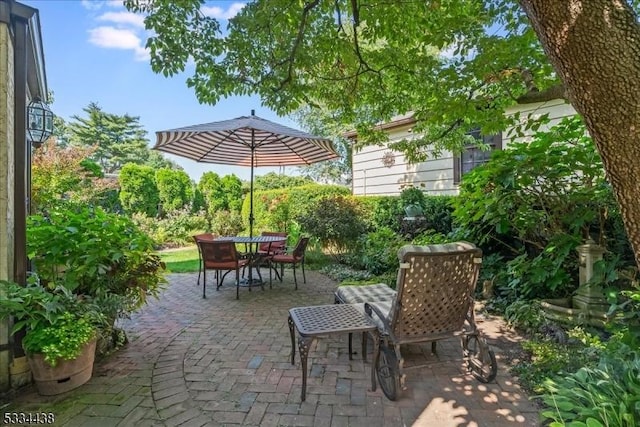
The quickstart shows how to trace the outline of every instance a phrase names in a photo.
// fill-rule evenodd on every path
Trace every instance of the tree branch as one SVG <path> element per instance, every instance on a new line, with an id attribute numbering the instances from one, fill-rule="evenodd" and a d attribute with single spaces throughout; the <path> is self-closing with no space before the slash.
<path id="1" fill-rule="evenodd" d="M 288 57 L 281 64 L 288 62 L 287 77 L 281 81 L 279 86 L 276 90 L 276 92 L 284 88 L 284 86 L 292 80 L 294 59 L 303 39 L 308 15 L 312 9 L 316 7 L 319 4 L 320 0 L 315 0 L 305 5 L 303 10 L 302 17 L 292 48 Z"/>
<path id="2" fill-rule="evenodd" d="M 526 104 L 542 102 L 549 101 L 555 99 L 563 99 L 568 100 L 566 92 L 566 88 L 563 84 L 558 84 L 542 91 L 530 91 L 516 99 L 519 104 Z"/>

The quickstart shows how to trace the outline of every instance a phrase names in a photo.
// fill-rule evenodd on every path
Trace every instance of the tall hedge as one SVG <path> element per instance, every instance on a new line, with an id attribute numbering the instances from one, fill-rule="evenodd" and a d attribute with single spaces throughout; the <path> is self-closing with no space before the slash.
<path id="1" fill-rule="evenodd" d="M 170 213 L 180 209 L 192 203 L 194 191 L 194 185 L 189 176 L 185 171 L 181 170 L 165 168 L 157 169 L 155 177 L 158 193 L 162 209 L 165 213 Z"/>
<path id="2" fill-rule="evenodd" d="M 344 186 L 312 184 L 282 189 L 254 192 L 254 234 L 266 230 L 288 231 L 294 219 L 299 216 L 307 214 L 313 203 L 323 197 L 341 195 L 346 196 L 350 195 L 350 189 Z M 248 195 L 243 202 L 242 211 L 242 217 L 247 229 L 249 224 L 248 220 L 250 203 Z"/>
<path id="3" fill-rule="evenodd" d="M 127 214 L 142 213 L 148 216 L 156 216 L 158 212 L 159 194 L 155 179 L 155 170 L 148 166 L 144 166 L 131 163 L 124 165 L 120 171 L 118 179 L 120 187 L 120 203 Z"/>

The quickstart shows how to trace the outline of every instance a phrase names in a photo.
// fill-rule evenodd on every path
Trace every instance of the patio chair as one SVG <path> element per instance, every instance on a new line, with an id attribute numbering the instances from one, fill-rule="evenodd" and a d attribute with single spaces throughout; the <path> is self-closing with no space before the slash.
<path id="1" fill-rule="evenodd" d="M 284 240 L 280 241 L 263 243 L 259 244 L 257 251 L 258 256 L 262 259 L 267 261 L 267 266 L 275 272 L 277 277 L 280 279 L 280 274 L 277 269 L 274 265 L 268 262 L 269 257 L 278 254 L 286 254 L 286 240 L 288 233 L 284 232 L 262 232 L 261 235 L 264 236 L 271 236 L 282 237 L 286 239 Z"/>
<path id="2" fill-rule="evenodd" d="M 286 253 L 286 239 L 282 241 L 262 243 L 259 246 L 257 252 L 259 254 L 266 255 L 270 255 L 281 254 Z M 285 232 L 262 232 L 261 235 L 264 236 L 273 236 L 286 238 L 289 234 Z"/>
<path id="3" fill-rule="evenodd" d="M 482 260 L 482 251 L 466 241 L 440 245 L 417 246 L 405 245 L 397 252 L 400 263 L 397 279 L 396 295 L 392 300 L 364 303 L 364 310 L 378 326 L 380 337 L 380 349 L 374 356 L 374 367 L 383 392 L 391 400 L 396 400 L 399 389 L 404 389 L 406 377 L 404 362 L 400 349 L 403 344 L 431 342 L 460 335 L 466 367 L 481 382 L 493 381 L 497 372 L 497 363 L 494 354 L 476 326 L 474 316 L 474 293 Z"/>
<path id="4" fill-rule="evenodd" d="M 236 274 L 236 299 L 239 299 L 240 275 L 240 269 L 244 267 L 251 261 L 239 258 L 234 242 L 228 241 L 218 241 L 198 240 L 198 244 L 202 255 L 203 263 L 203 298 L 206 298 L 206 274 L 207 270 L 216 270 L 216 290 L 219 290 L 227 274 L 234 270 Z M 219 275 L 223 272 L 226 272 L 221 276 Z"/>
<path id="5" fill-rule="evenodd" d="M 306 285 L 306 278 L 304 265 L 306 248 L 309 241 L 309 237 L 301 237 L 294 248 L 290 253 L 278 254 L 273 255 L 268 258 L 271 267 L 274 267 L 280 264 L 280 281 L 282 282 L 283 278 L 284 268 L 283 268 L 285 264 L 291 264 L 293 269 L 295 288 L 297 291 L 298 285 L 297 286 L 296 265 L 301 264 L 303 276 L 303 281 Z M 269 270 L 270 276 L 270 286 L 272 281 L 271 268 Z"/>
<path id="6" fill-rule="evenodd" d="M 200 279 L 202 272 L 202 255 L 200 247 L 198 243 L 199 240 L 214 240 L 215 236 L 211 233 L 203 233 L 201 234 L 193 235 L 192 237 L 194 240 L 198 249 L 199 262 L 199 266 L 197 284 L 199 287 L 200 283 Z"/>

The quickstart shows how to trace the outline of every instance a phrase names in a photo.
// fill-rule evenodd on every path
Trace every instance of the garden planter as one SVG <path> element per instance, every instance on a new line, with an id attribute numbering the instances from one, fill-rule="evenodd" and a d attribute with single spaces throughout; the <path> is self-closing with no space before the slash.
<path id="1" fill-rule="evenodd" d="M 38 392 L 42 395 L 53 395 L 66 392 L 78 387 L 88 381 L 92 375 L 93 365 L 95 354 L 96 340 L 94 339 L 86 344 L 80 354 L 76 359 L 68 360 L 60 360 L 54 368 L 46 362 L 41 354 L 35 354 L 28 356 L 29 365 L 38 389 Z"/>
<path id="2" fill-rule="evenodd" d="M 11 386 L 14 388 L 19 388 L 23 386 L 27 385 L 31 383 L 32 379 L 30 368 L 26 357 L 23 356 L 15 358 L 9 366 L 10 380 Z"/>

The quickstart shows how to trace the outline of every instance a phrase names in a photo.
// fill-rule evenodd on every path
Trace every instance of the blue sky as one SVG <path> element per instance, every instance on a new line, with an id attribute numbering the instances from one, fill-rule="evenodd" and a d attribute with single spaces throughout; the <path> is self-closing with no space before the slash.
<path id="1" fill-rule="evenodd" d="M 68 121 L 72 115 L 84 116 L 82 109 L 94 101 L 107 113 L 138 115 L 152 146 L 155 141 L 156 131 L 250 115 L 253 108 L 258 116 L 296 128 L 300 127 L 288 118 L 280 117 L 262 105 L 257 97 L 236 97 L 222 100 L 214 106 L 199 104 L 194 91 L 186 86 L 185 80 L 193 71 L 188 67 L 185 74 L 168 78 L 152 73 L 144 46 L 146 39 L 142 16 L 127 12 L 120 0 L 21 0 L 23 4 L 39 9 L 48 85 L 53 92 L 55 100 L 51 107 L 54 113 Z M 181 165 L 196 182 L 204 171 L 213 171 L 222 176 L 233 173 L 245 181 L 249 179 L 249 168 L 197 163 L 186 159 L 166 155 Z M 224 28 L 227 19 L 235 14 L 244 4 L 236 1 L 209 1 L 202 11 L 221 20 Z M 261 175 L 278 169 L 258 168 L 256 174 Z M 286 169 L 288 174 L 294 171 L 294 167 Z"/>

